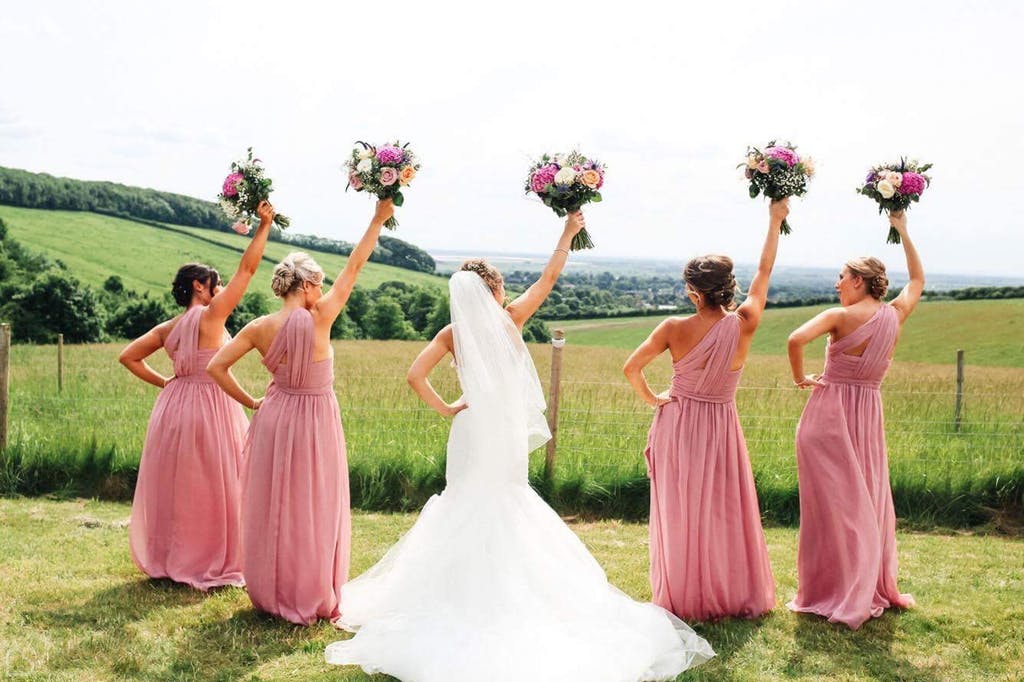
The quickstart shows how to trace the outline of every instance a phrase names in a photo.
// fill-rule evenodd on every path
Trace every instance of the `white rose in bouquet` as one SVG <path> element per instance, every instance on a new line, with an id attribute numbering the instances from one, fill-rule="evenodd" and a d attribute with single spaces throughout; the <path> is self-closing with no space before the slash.
<path id="1" fill-rule="evenodd" d="M 575 181 L 577 173 L 572 167 L 562 167 L 556 174 L 554 179 L 555 185 L 565 186 L 569 186 Z"/>
<path id="2" fill-rule="evenodd" d="M 373 166 L 372 158 L 365 158 L 360 160 L 356 166 L 356 171 L 359 173 L 367 173 L 371 171 Z"/>
<path id="3" fill-rule="evenodd" d="M 895 188 L 889 180 L 885 179 L 878 182 L 877 187 L 877 191 L 886 199 L 892 198 L 895 193 Z"/>

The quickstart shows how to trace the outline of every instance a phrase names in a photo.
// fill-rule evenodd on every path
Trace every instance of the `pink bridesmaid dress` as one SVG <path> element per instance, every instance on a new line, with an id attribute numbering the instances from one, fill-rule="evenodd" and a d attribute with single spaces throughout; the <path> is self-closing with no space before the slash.
<path id="1" fill-rule="evenodd" d="M 651 485 L 650 516 L 650 575 L 654 602 L 685 620 L 706 620 L 729 616 L 756 617 L 775 607 L 775 586 L 763 533 L 754 481 L 734 397 L 742 370 L 729 370 L 739 341 L 739 317 L 732 312 L 715 324 L 695 347 L 673 365 L 672 401 L 658 409 L 649 433 L 646 454 Z"/>
<path id="2" fill-rule="evenodd" d="M 791 610 L 817 614 L 855 629 L 871 617 L 879 617 L 886 607 L 911 607 L 914 598 L 898 591 L 896 579 L 898 568 L 895 534 L 895 517 L 889 479 L 880 384 L 889 367 L 899 328 L 898 313 L 891 305 L 883 304 L 871 319 L 849 335 L 829 345 L 821 387 L 814 388 L 799 422 L 796 441 L 800 499 L 800 519 L 798 561 L 798 591 L 795 599 L 787 605 Z M 865 347 L 860 357 L 847 352 Z"/>
<path id="3" fill-rule="evenodd" d="M 304 308 L 292 312 L 276 336 L 262 363 L 274 375 L 262 405 L 253 418 L 248 444 L 249 451 L 243 501 L 244 568 L 248 593 L 256 608 L 298 624 L 309 625 L 321 618 L 334 619 L 339 615 L 339 594 L 348 574 L 350 553 L 350 530 L 349 487 L 345 445 L 336 396 L 333 390 L 333 356 L 313 363 L 314 327 L 312 315 Z"/>
<path id="4" fill-rule="evenodd" d="M 240 541 L 240 513 L 242 453 L 248 421 L 240 405 L 226 395 L 204 371 L 216 349 L 198 349 L 200 320 L 206 306 L 195 306 L 186 311 L 166 339 L 165 348 L 173 362 L 175 378 L 159 394 L 149 421 L 131 513 L 130 546 L 132 558 L 142 571 L 154 578 L 167 578 L 204 590 L 221 585 L 244 585 Z"/>

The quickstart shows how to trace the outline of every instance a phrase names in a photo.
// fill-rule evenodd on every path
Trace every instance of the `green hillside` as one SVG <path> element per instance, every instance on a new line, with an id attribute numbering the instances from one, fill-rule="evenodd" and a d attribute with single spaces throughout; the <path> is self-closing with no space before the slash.
<path id="1" fill-rule="evenodd" d="M 922 302 L 904 328 L 896 355 L 896 360 L 942 364 L 954 363 L 957 348 L 963 348 L 967 364 L 993 366 L 1024 367 L 1024 299 L 952 301 Z M 591 346 L 606 346 L 631 349 L 641 343 L 662 317 L 632 317 L 612 319 L 576 320 L 550 323 L 551 328 L 565 328 L 568 343 Z M 786 338 L 794 329 L 827 306 L 771 309 L 766 311 L 754 341 L 752 353 L 765 355 L 786 355 Z M 814 342 L 808 350 L 808 357 L 823 357 L 824 341 Z"/>
<path id="2" fill-rule="evenodd" d="M 129 289 L 161 295 L 167 290 L 176 270 L 183 263 L 191 261 L 204 262 L 216 267 L 226 279 L 232 274 L 249 238 L 207 229 L 173 226 L 166 231 L 144 224 L 87 212 L 47 210 L 0 206 L 0 217 L 6 222 L 11 237 L 30 249 L 42 252 L 65 263 L 73 274 L 87 284 L 98 287 L 111 275 L 118 274 Z M 387 265 L 368 263 L 359 277 L 361 286 L 374 288 L 384 281 L 395 280 L 439 288 L 444 286 L 445 280 L 441 277 Z M 270 296 L 269 286 L 273 265 L 292 249 L 288 244 L 272 242 L 267 245 L 264 262 L 251 289 Z M 347 257 L 309 250 L 330 277 L 334 278 L 347 262 Z"/>

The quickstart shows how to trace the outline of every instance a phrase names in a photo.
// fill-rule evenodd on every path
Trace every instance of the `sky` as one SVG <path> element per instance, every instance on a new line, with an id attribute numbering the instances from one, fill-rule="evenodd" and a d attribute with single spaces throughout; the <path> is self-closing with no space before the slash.
<path id="1" fill-rule="evenodd" d="M 1024 89 L 1020 84 L 1024 4 L 1017 2 L 824 2 L 614 3 L 534 2 L 333 3 L 291 2 L 202 3 L 72 2 L 7 3 L 0 27 L 0 165 L 83 179 L 109 180 L 214 199 L 231 162 L 252 145 L 275 181 L 274 206 L 293 219 L 293 230 L 356 242 L 373 212 L 369 196 L 346 192 L 341 166 L 355 140 L 410 140 L 423 165 L 400 210 L 397 236 L 425 248 L 456 249 L 467 253 L 548 252 L 562 229 L 560 219 L 522 190 L 529 163 L 543 152 L 578 149 L 608 164 L 604 201 L 585 210 L 597 256 L 686 260 L 701 253 L 726 253 L 739 262 L 755 262 L 767 224 L 767 205 L 749 198 L 738 165 L 748 146 L 789 139 L 817 163 L 807 197 L 791 201 L 793 234 L 783 238 L 778 263 L 833 268 L 854 255 L 878 255 L 895 270 L 904 270 L 901 248 L 885 244 L 887 222 L 870 200 L 853 192 L 868 167 L 903 155 L 934 163 L 933 183 L 909 215 L 909 228 L 927 267 L 935 272 L 1020 275 L 1024 261 L 1024 224 L 1017 167 L 1024 158 Z"/>

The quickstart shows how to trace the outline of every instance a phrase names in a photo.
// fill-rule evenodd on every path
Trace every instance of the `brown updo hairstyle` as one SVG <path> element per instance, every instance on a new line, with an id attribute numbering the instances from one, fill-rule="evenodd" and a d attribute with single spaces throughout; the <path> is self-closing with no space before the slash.
<path id="1" fill-rule="evenodd" d="M 887 292 L 888 280 L 884 263 L 875 257 L 860 257 L 846 261 L 845 266 L 852 275 L 860 276 L 863 280 L 868 294 L 878 300 L 882 300 Z"/>
<path id="2" fill-rule="evenodd" d="M 735 297 L 741 291 L 733 274 L 733 262 L 729 257 L 721 255 L 709 255 L 695 258 L 688 262 L 683 271 L 684 280 L 694 290 L 703 295 L 708 305 L 715 306 L 722 306 L 729 310 L 736 309 Z"/>
<path id="3" fill-rule="evenodd" d="M 324 279 L 324 272 L 314 259 L 304 252 L 290 252 L 281 262 L 275 266 L 271 286 L 274 293 L 277 297 L 283 298 L 290 293 L 301 288 L 304 282 L 309 282 L 318 286 Z"/>
<path id="4" fill-rule="evenodd" d="M 209 266 L 197 263 L 189 263 L 180 267 L 172 283 L 172 294 L 176 303 L 183 307 L 187 307 L 191 301 L 194 290 L 193 283 L 197 281 L 206 286 L 211 290 L 220 282 L 219 272 Z"/>
<path id="5" fill-rule="evenodd" d="M 488 263 L 483 259 L 467 259 L 462 265 L 459 270 L 473 272 L 480 276 L 493 293 L 497 293 L 502 285 L 503 281 L 501 273 L 493 266 Z"/>

